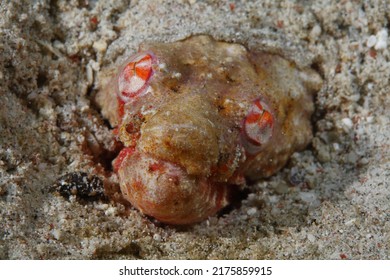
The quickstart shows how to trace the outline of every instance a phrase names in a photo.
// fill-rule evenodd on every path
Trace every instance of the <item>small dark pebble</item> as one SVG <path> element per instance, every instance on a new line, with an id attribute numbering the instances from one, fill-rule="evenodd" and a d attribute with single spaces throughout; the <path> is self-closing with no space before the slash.
<path id="1" fill-rule="evenodd" d="M 292 186 L 295 186 L 301 184 L 303 182 L 302 178 L 300 174 L 294 174 L 290 176 L 289 181 Z"/>
<path id="2" fill-rule="evenodd" d="M 0 196 L 6 195 L 7 193 L 6 187 L 1 185 L 0 186 Z"/>
<path id="3" fill-rule="evenodd" d="M 96 200 L 104 196 L 104 188 L 102 180 L 99 177 L 82 172 L 71 172 L 73 173 L 68 173 L 58 179 L 53 186 L 57 192 L 61 195 L 65 197 L 69 197 L 70 195 L 74 195 L 82 199 L 92 200 Z"/>
<path id="4" fill-rule="evenodd" d="M 304 173 L 300 171 L 296 168 L 292 168 L 289 175 L 288 179 L 289 183 L 293 186 L 296 186 L 301 184 L 305 181 L 305 177 Z"/>

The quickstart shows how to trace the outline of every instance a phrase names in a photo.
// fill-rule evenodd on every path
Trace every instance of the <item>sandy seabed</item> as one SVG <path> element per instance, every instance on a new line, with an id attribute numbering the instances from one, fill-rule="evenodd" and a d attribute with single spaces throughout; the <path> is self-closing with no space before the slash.
<path id="1" fill-rule="evenodd" d="M 195 1 L 110 1 L 96 0 L 18 1 L 1 1 L 0 14 L 0 259 L 390 259 L 390 166 L 389 162 L 390 126 L 390 59 L 388 32 L 390 16 L 390 1 Z M 195 225 L 184 227 L 167 226 L 145 217 L 120 199 L 83 201 L 73 196 L 66 198 L 53 192 L 52 184 L 63 174 L 82 171 L 100 176 L 107 185 L 115 186 L 117 178 L 109 172 L 113 137 L 93 98 L 101 85 L 100 70 L 111 67 L 136 51 L 139 44 L 145 40 L 168 42 L 185 38 L 195 34 L 208 34 L 218 39 L 242 43 L 249 47 L 277 53 L 295 61 L 298 67 L 313 66 L 324 79 L 323 87 L 316 97 L 316 111 L 313 117 L 314 140 L 305 151 L 294 154 L 286 167 L 272 178 L 247 187 L 247 195 L 240 204 L 217 216 Z"/>

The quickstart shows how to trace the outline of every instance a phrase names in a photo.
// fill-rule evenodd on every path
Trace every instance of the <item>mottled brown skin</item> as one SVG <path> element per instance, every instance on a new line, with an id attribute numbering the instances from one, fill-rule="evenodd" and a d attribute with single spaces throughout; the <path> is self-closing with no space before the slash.
<path id="1" fill-rule="evenodd" d="M 132 204 L 143 212 L 167 223 L 176 224 L 186 224 L 200 221 L 215 213 L 228 204 L 229 191 L 245 183 L 245 179 L 256 180 L 270 176 L 282 168 L 292 153 L 303 148 L 310 142 L 312 135 L 310 117 L 314 109 L 312 94 L 321 87 L 321 78 L 311 69 L 297 69 L 295 64 L 277 55 L 260 52 L 250 52 L 241 45 L 215 41 L 207 36 L 197 36 L 174 43 L 148 43 L 140 46 L 140 51 L 152 51 L 158 59 L 155 72 L 150 81 L 148 92 L 135 100 L 124 105 L 124 117 L 112 113 L 119 111 L 115 89 L 115 77 L 111 84 L 100 92 L 97 99 L 102 108 L 103 113 L 113 125 L 119 125 L 119 139 L 128 147 L 134 147 L 134 152 L 130 153 L 121 162 L 118 172 L 121 188 L 124 195 Z M 255 147 L 247 142 L 242 132 L 243 121 L 249 112 L 254 101 L 259 99 L 268 106 L 273 116 L 274 127 L 271 139 L 266 143 Z"/>

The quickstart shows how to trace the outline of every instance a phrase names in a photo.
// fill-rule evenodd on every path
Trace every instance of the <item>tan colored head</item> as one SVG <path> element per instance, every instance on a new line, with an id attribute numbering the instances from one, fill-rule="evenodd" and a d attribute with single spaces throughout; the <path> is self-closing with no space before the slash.
<path id="1" fill-rule="evenodd" d="M 313 111 L 312 93 L 321 86 L 321 78 L 311 70 L 300 70 L 292 63 L 277 55 L 249 52 L 241 45 L 215 41 L 207 36 L 197 36 L 178 42 L 165 44 L 161 43 L 144 44 L 140 48 L 140 53 L 130 58 L 121 67 L 108 88 L 99 93 L 98 101 L 111 122 L 118 125 L 119 138 L 131 151 L 119 157 L 116 163 L 122 192 L 132 204 L 146 214 L 168 223 L 183 224 L 201 221 L 227 205 L 229 190 L 246 182 L 244 178 L 255 179 L 270 176 L 282 167 L 293 152 L 305 147 L 311 139 L 310 117 Z M 113 116 L 112 111 L 118 112 Z"/>

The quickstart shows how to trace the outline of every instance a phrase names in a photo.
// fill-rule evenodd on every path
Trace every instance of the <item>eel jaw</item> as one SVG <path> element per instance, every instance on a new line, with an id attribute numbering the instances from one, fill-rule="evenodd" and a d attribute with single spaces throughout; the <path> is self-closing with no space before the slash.
<path id="1" fill-rule="evenodd" d="M 159 160 L 138 151 L 134 151 L 125 155 L 120 164 L 118 171 L 121 190 L 125 198 L 135 207 L 145 214 L 165 223 L 172 224 L 189 224 L 201 221 L 215 214 L 224 207 L 228 205 L 229 189 L 228 184 L 214 183 L 207 179 L 188 175 L 184 169 L 177 165 L 167 161 Z"/>

